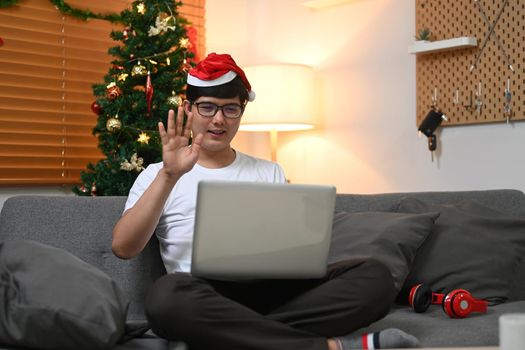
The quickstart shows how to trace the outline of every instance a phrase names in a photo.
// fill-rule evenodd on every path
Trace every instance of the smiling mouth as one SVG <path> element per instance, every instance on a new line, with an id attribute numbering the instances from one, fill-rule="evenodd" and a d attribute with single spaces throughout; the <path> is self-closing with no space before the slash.
<path id="1" fill-rule="evenodd" d="M 223 130 L 208 130 L 208 132 L 214 135 L 221 135 L 225 133 L 227 133 Z"/>

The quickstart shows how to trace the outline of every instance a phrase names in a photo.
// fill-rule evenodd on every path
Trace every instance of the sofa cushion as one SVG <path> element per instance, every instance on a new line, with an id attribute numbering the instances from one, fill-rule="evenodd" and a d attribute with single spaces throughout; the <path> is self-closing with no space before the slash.
<path id="1" fill-rule="evenodd" d="M 329 257 L 329 263 L 349 258 L 360 257 L 372 257 L 384 263 L 391 271 L 397 289 L 400 290 L 407 275 L 417 250 L 431 232 L 434 221 L 440 215 L 436 213 L 414 214 L 384 212 L 365 212 L 349 213 L 344 211 L 335 213 L 332 234 L 332 242 Z"/>
<path id="2" fill-rule="evenodd" d="M 141 253 L 132 259 L 123 260 L 115 256 L 111 250 L 112 238 L 112 229 L 122 214 L 126 197 L 116 197 L 100 196 L 96 197 L 70 196 L 11 196 L 5 203 L 0 214 L 0 240 L 13 239 L 28 239 L 66 250 L 110 276 L 124 292 L 126 299 L 131 301 L 127 314 L 129 320 L 145 320 L 144 309 L 144 302 L 147 289 L 154 281 L 165 273 L 164 265 L 160 257 L 157 239 L 154 235 Z"/>
<path id="3" fill-rule="evenodd" d="M 115 345 L 124 335 L 128 302 L 124 298 L 122 293 L 113 280 L 104 273 L 64 250 L 28 240 L 0 240 L 0 344 L 42 349 L 107 349 Z"/>
<path id="4" fill-rule="evenodd" d="M 436 220 L 432 234 L 419 249 L 400 296 L 402 301 L 406 302 L 408 293 L 412 286 L 421 283 L 429 285 L 433 291 L 444 292 L 458 288 L 468 289 L 475 297 L 489 300 L 493 305 L 507 300 L 510 292 L 510 283 L 525 251 L 525 220 L 515 218 L 470 200 L 465 200 L 448 204 L 431 204 L 419 199 L 408 197 L 400 200 L 399 211 L 412 213 L 439 212 L 441 216 Z"/>

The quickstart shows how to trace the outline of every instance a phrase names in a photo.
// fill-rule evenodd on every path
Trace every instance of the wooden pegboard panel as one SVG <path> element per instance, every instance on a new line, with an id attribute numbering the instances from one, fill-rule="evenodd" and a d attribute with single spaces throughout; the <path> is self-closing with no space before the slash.
<path id="1" fill-rule="evenodd" d="M 489 32 L 489 28 L 484 19 L 475 0 L 416 0 L 416 29 L 429 28 L 432 33 L 431 40 L 435 41 L 461 37 L 477 37 L 477 47 L 463 48 L 431 53 L 418 53 L 416 60 L 417 108 L 417 126 L 428 112 L 432 104 L 432 98 L 436 90 L 437 107 L 451 119 L 447 122 L 443 122 L 441 126 L 501 122 L 507 121 L 504 111 L 505 101 L 505 91 L 508 79 L 510 83 L 512 113 L 510 121 L 525 120 L 525 78 L 524 74 L 525 0 L 509 0 L 498 21 L 475 68 L 470 69 L 481 49 L 485 37 Z M 506 0 L 479 0 L 490 25 L 495 21 Z M 476 108 L 476 97 L 480 84 L 482 105 L 480 114 Z M 515 71 L 508 69 L 508 57 Z M 495 36 L 500 40 L 501 48 L 497 42 Z"/>

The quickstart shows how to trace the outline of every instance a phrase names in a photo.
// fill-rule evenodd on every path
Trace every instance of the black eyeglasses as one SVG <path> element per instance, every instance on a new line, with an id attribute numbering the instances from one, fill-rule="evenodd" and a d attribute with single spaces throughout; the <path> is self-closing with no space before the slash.
<path id="1" fill-rule="evenodd" d="M 197 109 L 200 115 L 204 117 L 214 117 L 219 110 L 221 110 L 224 117 L 231 119 L 236 119 L 241 117 L 243 113 L 244 107 L 238 104 L 233 103 L 220 106 L 210 102 L 201 102 L 197 103 L 192 103 L 197 106 Z"/>

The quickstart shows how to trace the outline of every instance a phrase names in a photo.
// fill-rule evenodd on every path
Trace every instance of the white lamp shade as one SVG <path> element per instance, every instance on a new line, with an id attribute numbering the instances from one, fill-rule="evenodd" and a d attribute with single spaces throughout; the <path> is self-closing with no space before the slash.
<path id="1" fill-rule="evenodd" d="M 312 68 L 304 65 L 290 64 L 252 65 L 243 69 L 256 95 L 255 101 L 248 104 L 241 120 L 240 130 L 247 131 L 286 131 L 312 129 L 316 124 L 316 116 L 314 112 L 314 76 Z"/>

